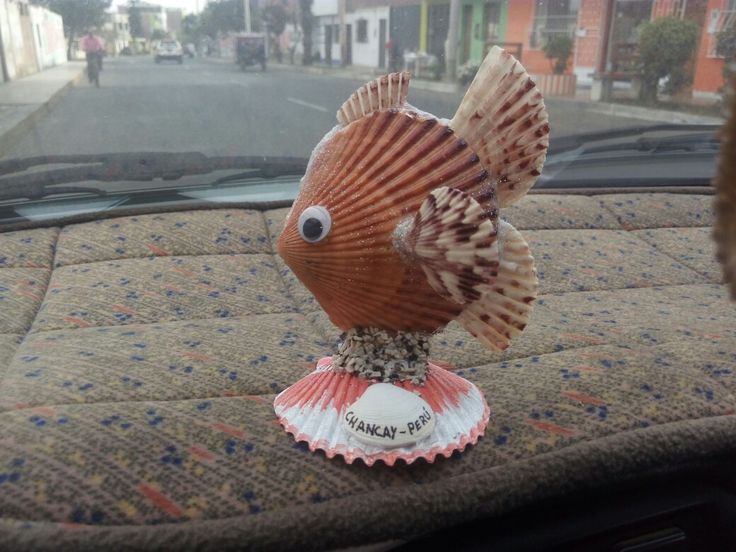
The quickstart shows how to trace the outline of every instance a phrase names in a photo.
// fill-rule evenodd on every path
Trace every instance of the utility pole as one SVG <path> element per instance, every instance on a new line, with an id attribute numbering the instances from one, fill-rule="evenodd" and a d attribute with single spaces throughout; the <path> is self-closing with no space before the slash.
<path id="1" fill-rule="evenodd" d="M 338 0 L 339 32 L 339 39 L 341 60 L 340 62 L 342 66 L 347 66 L 347 55 L 346 26 L 345 22 L 346 8 L 345 4 L 347 0 Z"/>
<path id="2" fill-rule="evenodd" d="M 5 55 L 5 48 L 2 35 L 1 28 L 0 30 L 0 67 L 2 75 L 2 82 L 8 82 L 10 79 L 7 68 L 6 60 Z"/>
<path id="3" fill-rule="evenodd" d="M 450 0 L 449 26 L 445 53 L 446 65 L 446 78 L 451 81 L 455 81 L 457 74 L 457 31 L 460 6 L 460 0 Z"/>
<path id="4" fill-rule="evenodd" d="M 250 0 L 243 0 L 244 8 L 245 31 L 245 32 L 250 33 L 251 31 L 251 21 L 250 4 Z"/>

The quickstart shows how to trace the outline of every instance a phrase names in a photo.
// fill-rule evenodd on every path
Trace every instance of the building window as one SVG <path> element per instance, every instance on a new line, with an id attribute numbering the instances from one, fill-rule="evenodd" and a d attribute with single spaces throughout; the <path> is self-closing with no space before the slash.
<path id="1" fill-rule="evenodd" d="M 577 16 L 580 0 L 538 0 L 536 4 L 536 8 L 532 32 L 530 38 L 530 48 L 540 48 L 544 43 L 547 37 L 554 34 L 563 34 L 572 35 L 576 27 L 577 21 Z"/>
<path id="2" fill-rule="evenodd" d="M 338 44 L 340 41 L 340 25 L 336 23 L 333 27 L 332 37 L 333 39 L 333 43 Z"/>
<path id="3" fill-rule="evenodd" d="M 736 27 L 736 0 L 729 0 L 725 5 L 723 10 L 716 9 L 710 10 L 707 31 L 707 57 L 723 58 L 718 53 L 718 36 L 722 33 Z"/>
<path id="4" fill-rule="evenodd" d="M 356 42 L 361 43 L 368 43 L 368 21 L 365 19 L 359 19 L 356 23 L 357 25 Z"/>

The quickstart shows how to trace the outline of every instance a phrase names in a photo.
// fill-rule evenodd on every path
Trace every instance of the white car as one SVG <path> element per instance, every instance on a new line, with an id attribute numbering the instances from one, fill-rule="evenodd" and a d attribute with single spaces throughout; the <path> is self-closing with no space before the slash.
<path id="1" fill-rule="evenodd" d="M 156 63 L 159 63 L 163 60 L 174 60 L 181 64 L 183 63 L 183 49 L 181 45 L 178 41 L 171 39 L 164 39 L 159 42 L 154 51 L 154 59 Z"/>

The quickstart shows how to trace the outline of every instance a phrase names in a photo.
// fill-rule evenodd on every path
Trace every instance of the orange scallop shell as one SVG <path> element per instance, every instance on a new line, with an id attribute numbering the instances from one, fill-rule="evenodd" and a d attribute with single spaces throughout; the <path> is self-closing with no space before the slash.
<path id="1" fill-rule="evenodd" d="M 495 224 L 497 214 L 494 185 L 473 151 L 441 120 L 412 111 L 392 109 L 377 111 L 342 127 L 322 142 L 313 155 L 298 197 L 294 204 L 278 243 L 278 251 L 296 275 L 313 294 L 335 324 L 344 329 L 360 326 L 397 330 L 434 331 L 456 317 L 462 307 L 439 296 L 429 285 L 421 269 L 400 256 L 393 244 L 393 233 L 401 221 L 414 215 L 429 193 L 439 187 L 446 186 L 463 190 L 479 201 Z M 332 225 L 329 235 L 319 243 L 308 243 L 303 240 L 297 227 L 298 215 L 313 204 L 323 206 L 331 213 Z"/>

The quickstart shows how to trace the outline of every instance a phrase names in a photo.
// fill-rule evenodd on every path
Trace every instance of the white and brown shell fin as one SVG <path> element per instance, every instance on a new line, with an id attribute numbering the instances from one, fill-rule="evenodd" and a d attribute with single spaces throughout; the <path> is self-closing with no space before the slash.
<path id="1" fill-rule="evenodd" d="M 365 84 L 350 96 L 337 112 L 337 119 L 340 124 L 345 125 L 379 110 L 402 107 L 406 102 L 411 75 L 407 72 L 397 72 L 379 77 Z"/>
<path id="2" fill-rule="evenodd" d="M 431 287 L 440 295 L 462 305 L 478 300 L 481 296 L 477 288 L 482 284 L 488 285 L 494 280 L 498 266 L 498 247 L 494 225 L 478 202 L 464 192 L 454 188 L 441 187 L 431 192 L 421 205 L 413 220 L 399 226 L 395 234 L 395 241 L 399 250 L 420 265 Z"/>
<path id="3" fill-rule="evenodd" d="M 526 325 L 532 309 L 532 302 L 537 297 L 538 282 L 533 259 L 528 245 L 520 233 L 511 225 L 504 221 L 499 221 L 499 249 L 500 259 L 497 276 L 492 284 L 480 286 L 481 298 L 467 305 L 457 319 L 460 324 L 488 348 L 496 352 L 507 348 L 511 339 L 521 333 Z"/>
<path id="4" fill-rule="evenodd" d="M 484 167 L 496 181 L 496 191 L 501 208 L 510 205 L 525 195 L 540 175 L 547 151 L 549 130 L 548 117 L 542 96 L 523 66 L 510 54 L 495 45 L 485 58 L 450 124 L 451 128 L 468 144 L 479 157 Z"/>

